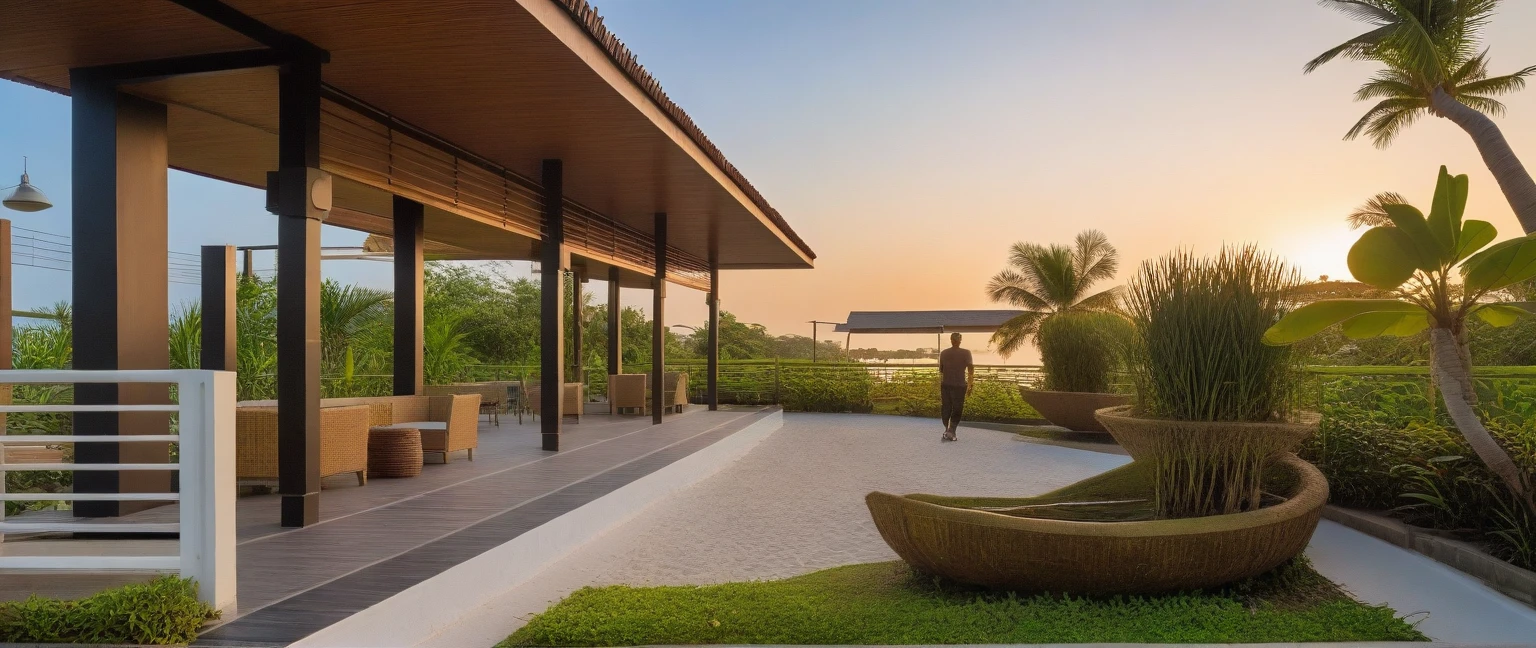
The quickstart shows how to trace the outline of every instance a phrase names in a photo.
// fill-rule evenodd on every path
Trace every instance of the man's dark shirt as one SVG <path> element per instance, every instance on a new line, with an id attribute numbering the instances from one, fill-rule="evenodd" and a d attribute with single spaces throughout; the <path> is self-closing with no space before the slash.
<path id="1" fill-rule="evenodd" d="M 942 386 L 958 386 L 962 387 L 967 385 L 967 369 L 972 366 L 972 355 L 969 350 L 952 346 L 942 351 L 939 357 L 939 367 L 942 377 Z"/>

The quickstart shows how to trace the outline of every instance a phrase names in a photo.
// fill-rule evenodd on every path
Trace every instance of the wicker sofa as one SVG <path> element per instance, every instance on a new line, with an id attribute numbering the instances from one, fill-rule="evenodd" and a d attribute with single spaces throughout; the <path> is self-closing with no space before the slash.
<path id="1" fill-rule="evenodd" d="M 351 473 L 356 474 L 359 485 L 366 484 L 369 408 L 360 405 L 345 407 L 322 407 L 320 414 L 320 471 L 322 477 Z M 257 404 L 236 407 L 236 450 L 237 480 L 243 482 L 270 482 L 278 479 L 277 407 L 268 405 Z"/>
<path id="2" fill-rule="evenodd" d="M 326 399 L 321 400 L 321 477 L 356 472 L 360 484 L 366 484 L 368 434 L 370 427 L 414 423 L 421 423 L 422 452 L 441 455 L 445 464 L 450 453 L 465 450 L 471 461 L 477 444 L 479 394 L 439 396 L 404 396 Z M 277 479 L 277 414 L 276 401 L 243 401 L 236 408 L 237 472 L 239 480 L 249 482 L 269 482 Z"/>
<path id="3" fill-rule="evenodd" d="M 449 454 L 463 450 L 471 462 L 478 443 L 478 422 L 481 396 L 477 393 L 433 396 L 398 396 L 324 399 L 321 404 L 323 408 L 359 405 L 365 405 L 369 408 L 368 423 L 369 427 L 423 423 L 420 429 L 424 453 L 441 455 L 445 464 Z"/>

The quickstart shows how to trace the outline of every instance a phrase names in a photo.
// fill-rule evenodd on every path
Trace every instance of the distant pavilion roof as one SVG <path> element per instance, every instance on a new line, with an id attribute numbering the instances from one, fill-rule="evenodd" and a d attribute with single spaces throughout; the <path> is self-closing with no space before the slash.
<path id="1" fill-rule="evenodd" d="M 851 311 L 845 323 L 837 325 L 836 332 L 890 334 L 917 334 L 922 333 L 971 332 L 991 333 L 996 331 L 1002 324 L 1024 312 L 1019 310 L 951 310 L 943 311 Z"/>

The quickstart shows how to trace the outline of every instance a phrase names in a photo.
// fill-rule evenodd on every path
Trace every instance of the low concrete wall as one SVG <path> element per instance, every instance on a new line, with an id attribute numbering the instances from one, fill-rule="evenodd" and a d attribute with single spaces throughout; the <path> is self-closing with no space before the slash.
<path id="1" fill-rule="evenodd" d="M 1363 511 L 1328 505 L 1324 511 L 1324 518 L 1406 549 L 1417 552 L 1481 580 L 1490 587 L 1524 604 L 1536 607 L 1536 572 L 1523 569 L 1485 553 L 1474 545 L 1442 535 L 1434 531 L 1414 527 L 1392 518 Z"/>
<path id="2" fill-rule="evenodd" d="M 294 648 L 374 648 L 418 645 L 447 628 L 488 601 L 516 587 L 552 563 L 611 528 L 623 524 L 660 499 L 718 472 L 783 426 L 783 411 L 775 409 L 758 414 L 742 429 L 698 451 L 431 578 L 293 644 Z"/>

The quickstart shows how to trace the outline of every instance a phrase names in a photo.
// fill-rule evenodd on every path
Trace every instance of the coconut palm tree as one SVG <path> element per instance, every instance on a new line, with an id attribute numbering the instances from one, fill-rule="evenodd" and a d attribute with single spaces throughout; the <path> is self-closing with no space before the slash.
<path id="1" fill-rule="evenodd" d="M 354 347 L 361 343 L 366 347 L 382 347 L 380 344 L 366 344 L 366 337 L 381 338 L 390 334 L 386 322 L 393 296 L 388 292 L 352 285 L 341 285 L 328 279 L 322 285 L 320 304 L 320 328 L 323 362 L 332 372 L 340 374 L 344 380 L 350 380 L 355 372 Z"/>
<path id="2" fill-rule="evenodd" d="M 1113 278 L 1118 267 L 1118 253 L 1104 234 L 1096 230 L 1087 230 L 1078 234 L 1072 247 L 1053 243 L 1048 246 L 1022 242 L 1015 243 L 1010 250 L 1009 267 L 993 276 L 987 287 L 987 295 L 995 302 L 1002 302 L 1026 310 L 1003 324 L 990 339 L 1005 358 L 1020 349 L 1027 340 L 1032 339 L 1044 321 L 1057 313 L 1073 311 L 1117 311 L 1119 287 L 1089 294 L 1094 283 Z"/>
<path id="3" fill-rule="evenodd" d="M 1498 0 L 1319 0 L 1323 4 L 1373 26 L 1370 30 L 1325 52 L 1305 64 L 1308 73 L 1338 57 L 1381 62 L 1385 67 L 1357 90 L 1355 96 L 1358 101 L 1379 101 L 1344 135 L 1346 140 L 1367 134 L 1377 147 L 1386 148 L 1401 132 L 1425 114 L 1448 119 L 1470 135 L 1527 234 L 1536 232 L 1536 185 L 1491 117 L 1502 115 L 1506 107 L 1494 98 L 1524 88 L 1526 77 L 1536 72 L 1536 65 L 1505 76 L 1489 76 L 1487 50 L 1479 50 L 1479 31 L 1497 8 Z"/>

